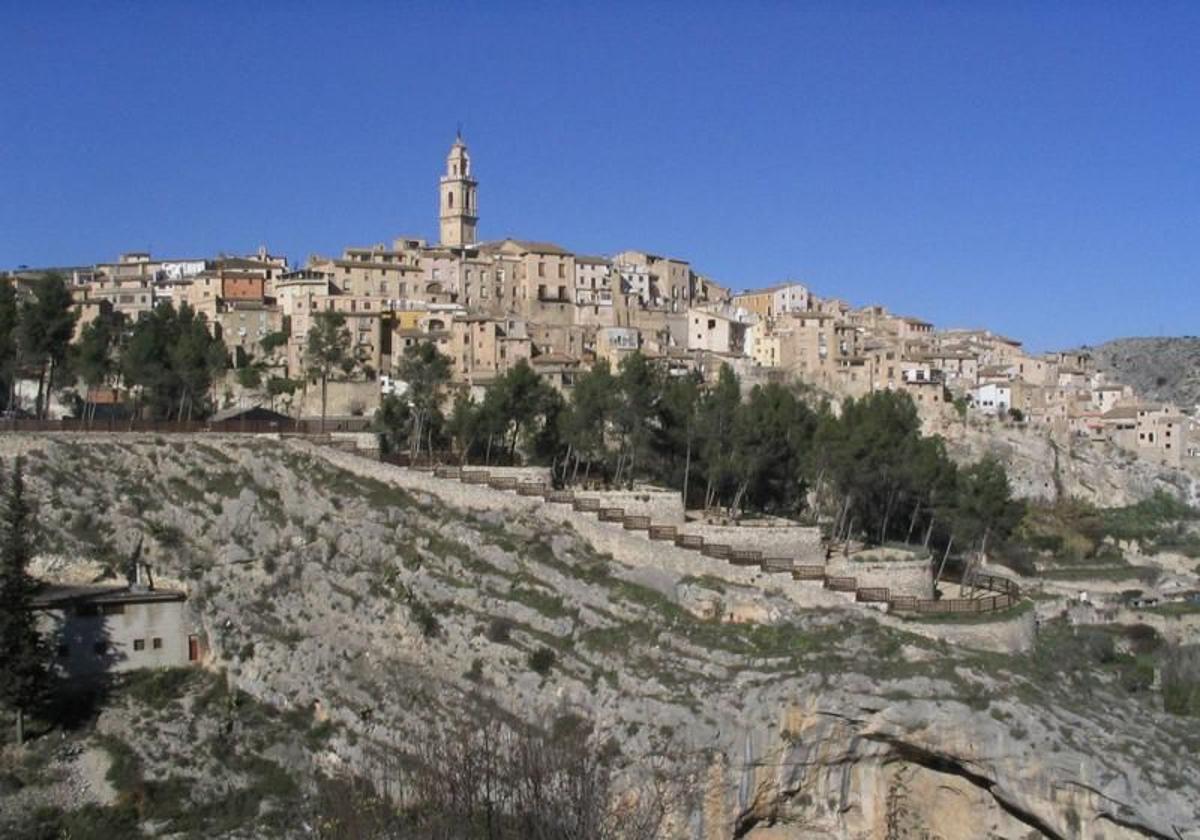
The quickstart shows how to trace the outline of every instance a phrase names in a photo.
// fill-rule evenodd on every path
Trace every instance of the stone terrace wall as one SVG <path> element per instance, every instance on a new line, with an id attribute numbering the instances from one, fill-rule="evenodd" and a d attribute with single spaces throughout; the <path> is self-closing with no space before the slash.
<path id="1" fill-rule="evenodd" d="M 515 478 L 521 482 L 540 482 L 549 484 L 551 480 L 550 468 L 546 467 L 485 466 L 468 466 L 463 469 L 471 472 L 478 471 L 487 472 L 491 478 Z"/>
<path id="2" fill-rule="evenodd" d="M 684 510 L 680 494 L 676 491 L 657 488 L 643 488 L 631 490 L 578 491 L 576 495 L 581 498 L 599 498 L 602 506 L 622 508 L 628 516 L 649 516 L 656 525 L 681 525 L 684 521 Z"/>
<path id="3" fill-rule="evenodd" d="M 828 562 L 826 570 L 829 576 L 855 577 L 859 587 L 873 587 L 888 588 L 893 596 L 913 596 L 924 599 L 933 598 L 932 575 L 930 569 L 930 562 L 926 559 L 890 560 L 859 560 L 835 557 Z"/>
<path id="4" fill-rule="evenodd" d="M 761 551 L 764 557 L 783 557 L 794 558 L 799 564 L 820 564 L 824 562 L 819 529 L 815 527 L 799 526 L 724 526 L 699 523 L 688 523 L 680 530 L 688 535 L 700 536 L 709 544 L 726 544 L 735 549 Z"/>
<path id="5" fill-rule="evenodd" d="M 619 524 L 600 522 L 595 515 L 576 511 L 570 505 L 549 503 L 540 497 L 523 497 L 517 494 L 494 490 L 486 486 L 465 484 L 455 479 L 441 479 L 428 472 L 419 472 L 374 461 L 334 449 L 295 440 L 287 442 L 352 473 L 389 483 L 414 492 L 431 495 L 448 505 L 474 511 L 500 511 L 531 514 L 547 524 L 569 527 L 599 552 L 611 554 L 620 564 L 638 569 L 658 570 L 665 578 L 709 575 L 745 585 L 753 585 L 777 591 L 802 606 L 826 608 L 845 607 L 852 597 L 822 589 L 818 584 L 796 581 L 785 575 L 769 575 L 754 567 L 738 567 L 667 543 L 648 540 L 644 532 L 628 532 Z M 652 579 L 642 581 L 652 586 Z M 674 591 L 664 593 L 674 598 Z"/>
<path id="6" fill-rule="evenodd" d="M 855 594 L 832 592 L 813 582 L 797 581 L 786 575 L 764 573 L 755 567 L 737 566 L 662 542 L 649 541 L 644 533 L 627 531 L 619 524 L 600 522 L 595 515 L 575 511 L 570 505 L 549 503 L 540 497 L 524 497 L 478 485 L 466 485 L 457 480 L 436 478 L 432 473 L 413 471 L 294 439 L 286 444 L 303 449 L 344 469 L 416 492 L 433 496 L 452 507 L 531 514 L 547 524 L 568 526 L 598 551 L 611 554 L 617 562 L 613 569 L 614 574 L 652 586 L 678 602 L 678 588 L 685 576 L 710 576 L 771 590 L 806 608 L 852 608 Z M 931 638 L 940 639 L 970 647 L 1006 652 L 1028 649 L 1034 636 L 1034 615 L 1031 610 L 1019 616 L 987 622 L 935 622 L 874 612 L 876 619 L 886 625 Z"/>

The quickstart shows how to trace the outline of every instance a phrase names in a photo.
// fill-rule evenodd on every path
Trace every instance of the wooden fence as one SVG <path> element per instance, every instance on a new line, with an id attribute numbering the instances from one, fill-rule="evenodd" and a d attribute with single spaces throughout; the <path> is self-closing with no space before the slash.
<path id="1" fill-rule="evenodd" d="M 762 552 L 757 550 L 735 549 L 731 549 L 728 559 L 731 564 L 741 566 L 749 566 L 760 565 L 762 561 Z"/>

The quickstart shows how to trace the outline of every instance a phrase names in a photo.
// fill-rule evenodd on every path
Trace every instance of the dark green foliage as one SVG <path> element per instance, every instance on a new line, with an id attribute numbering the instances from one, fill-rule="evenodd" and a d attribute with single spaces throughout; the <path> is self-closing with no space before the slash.
<path id="1" fill-rule="evenodd" d="M 487 638 L 492 642 L 502 644 L 506 644 L 511 640 L 512 621 L 506 618 L 501 617 L 492 619 L 487 630 Z"/>
<path id="2" fill-rule="evenodd" d="M 531 670 L 542 676 L 547 676 L 554 666 L 557 658 L 555 653 L 552 649 L 545 647 L 540 647 L 529 653 L 527 661 Z"/>
<path id="3" fill-rule="evenodd" d="M 441 631 L 440 622 L 429 606 L 414 598 L 409 604 L 410 615 L 421 631 L 424 638 L 429 639 L 437 637 Z"/>
<path id="4" fill-rule="evenodd" d="M 77 316 L 73 308 L 70 292 L 62 276 L 51 273 L 38 278 L 34 285 L 32 297 L 19 308 L 18 348 L 20 363 L 37 371 L 38 381 L 36 415 L 44 418 L 50 392 L 55 386 L 55 375 L 65 363 Z"/>
<path id="5" fill-rule="evenodd" d="M 1004 466 L 989 456 L 960 472 L 953 524 L 955 536 L 964 544 L 980 544 L 985 550 L 989 539 L 1003 541 L 1011 534 L 1019 522 L 1023 513 L 1023 506 L 1013 499 Z"/>
<path id="6" fill-rule="evenodd" d="M 228 360 L 224 343 L 211 334 L 204 318 L 185 304 L 177 311 L 169 303 L 158 307 L 135 323 L 121 354 L 121 369 L 126 383 L 139 389 L 139 413 L 156 418 L 186 420 L 207 415 L 213 409 L 210 393 L 215 377 L 226 368 Z"/>
<path id="7" fill-rule="evenodd" d="M 15 288 L 10 280 L 2 280 L 0 284 L 0 405 L 8 409 L 11 393 L 11 388 L 17 371 L 19 330 L 19 312 Z"/>
<path id="8" fill-rule="evenodd" d="M 78 342 L 72 349 L 70 362 L 75 373 L 89 389 L 110 384 L 118 372 L 116 355 L 124 330 L 124 316 L 105 309 L 98 317 L 83 328 Z M 85 400 L 85 417 L 90 417 L 96 406 Z"/>
<path id="9" fill-rule="evenodd" d="M 1174 715 L 1200 717 L 1200 645 L 1190 645 L 1175 648 L 1167 653 L 1162 670 L 1162 690 L 1165 709 Z"/>
<path id="10" fill-rule="evenodd" d="M 406 348 L 396 369 L 396 377 L 408 385 L 403 400 L 408 412 L 391 411 L 385 420 L 394 424 L 388 431 L 396 441 L 407 436 L 410 455 L 414 457 L 426 448 L 432 455 L 435 439 L 440 439 L 444 419 L 441 410 L 445 388 L 450 378 L 450 359 L 441 353 L 431 343 L 419 343 Z"/>
<path id="11" fill-rule="evenodd" d="M 17 458 L 4 497 L 3 509 L 0 513 L 0 703 L 18 713 L 17 741 L 23 741 L 23 720 L 25 713 L 35 708 L 46 698 L 49 678 L 47 667 L 48 656 L 37 626 L 37 616 L 30 606 L 36 585 L 26 570 L 33 555 L 34 528 L 32 507 L 25 494 L 22 461 Z"/>
<path id="12" fill-rule="evenodd" d="M 329 377 L 337 371 L 353 367 L 354 361 L 348 349 L 351 345 L 351 336 L 343 313 L 332 311 L 323 311 L 315 315 L 307 336 L 304 358 L 305 368 L 310 380 L 321 382 L 321 426 L 324 430 L 327 400 L 327 385 Z"/>

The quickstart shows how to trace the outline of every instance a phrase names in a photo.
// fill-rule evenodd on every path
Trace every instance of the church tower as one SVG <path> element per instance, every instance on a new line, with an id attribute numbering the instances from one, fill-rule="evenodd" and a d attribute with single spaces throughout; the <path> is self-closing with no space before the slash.
<path id="1" fill-rule="evenodd" d="M 476 243 L 477 207 L 477 182 L 470 177 L 470 160 L 467 148 L 459 132 L 448 156 L 446 172 L 440 179 L 440 244 L 445 247 L 463 247 Z"/>

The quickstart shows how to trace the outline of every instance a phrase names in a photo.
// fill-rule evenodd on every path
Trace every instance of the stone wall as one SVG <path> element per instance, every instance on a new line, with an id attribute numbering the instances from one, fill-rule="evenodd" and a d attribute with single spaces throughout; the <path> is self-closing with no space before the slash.
<path id="1" fill-rule="evenodd" d="M 824 557 L 820 542 L 819 528 L 795 525 L 745 526 L 727 526 L 698 523 L 688 523 L 681 529 L 686 534 L 703 537 L 706 543 L 728 545 L 737 550 L 760 550 L 764 557 L 791 557 L 804 564 L 823 563 Z"/>
<path id="2" fill-rule="evenodd" d="M 826 565 L 827 575 L 837 577 L 854 577 L 859 587 L 871 588 L 876 587 L 889 589 L 891 596 L 913 596 L 924 599 L 933 598 L 932 576 L 929 561 L 924 559 L 892 560 L 862 560 L 833 557 Z"/>
<path id="3" fill-rule="evenodd" d="M 1006 612 L 993 613 L 988 621 L 969 621 L 957 622 L 945 619 L 924 621 L 918 617 L 903 619 L 892 616 L 880 617 L 890 626 L 928 638 L 976 649 L 1009 653 L 1029 650 L 1032 646 L 1036 635 L 1035 610 L 1029 609 L 1008 617 Z"/>
<path id="4" fill-rule="evenodd" d="M 413 471 L 297 440 L 288 440 L 287 445 L 302 448 L 348 471 L 432 496 L 453 507 L 531 515 L 548 524 L 572 529 L 598 552 L 611 554 L 617 562 L 612 568 L 613 574 L 657 589 L 678 603 L 678 590 L 687 578 L 709 576 L 774 592 L 805 608 L 856 608 L 854 593 L 833 592 L 812 581 L 797 581 L 785 574 L 768 574 L 753 566 L 737 566 L 662 542 L 650 541 L 644 532 L 627 531 L 619 524 L 602 522 L 593 514 L 575 511 L 570 505 L 547 503 L 542 497 L 527 497 Z M 905 618 L 877 612 L 879 622 L 916 634 L 981 649 L 1008 652 L 1028 649 L 1032 643 L 1035 627 L 1032 609 L 1009 619 L 999 612 L 995 621 L 954 623 Z"/>
<path id="5" fill-rule="evenodd" d="M 486 471 L 491 478 L 515 478 L 520 482 L 539 482 L 549 484 L 551 480 L 550 468 L 546 467 L 485 466 L 469 466 L 464 469 L 471 471 Z"/>
<path id="6" fill-rule="evenodd" d="M 600 499 L 602 506 L 622 508 L 627 516 L 640 515 L 649 516 L 655 525 L 681 525 L 684 521 L 684 509 L 679 492 L 660 488 L 646 487 L 629 490 L 577 491 L 577 497 Z"/>

